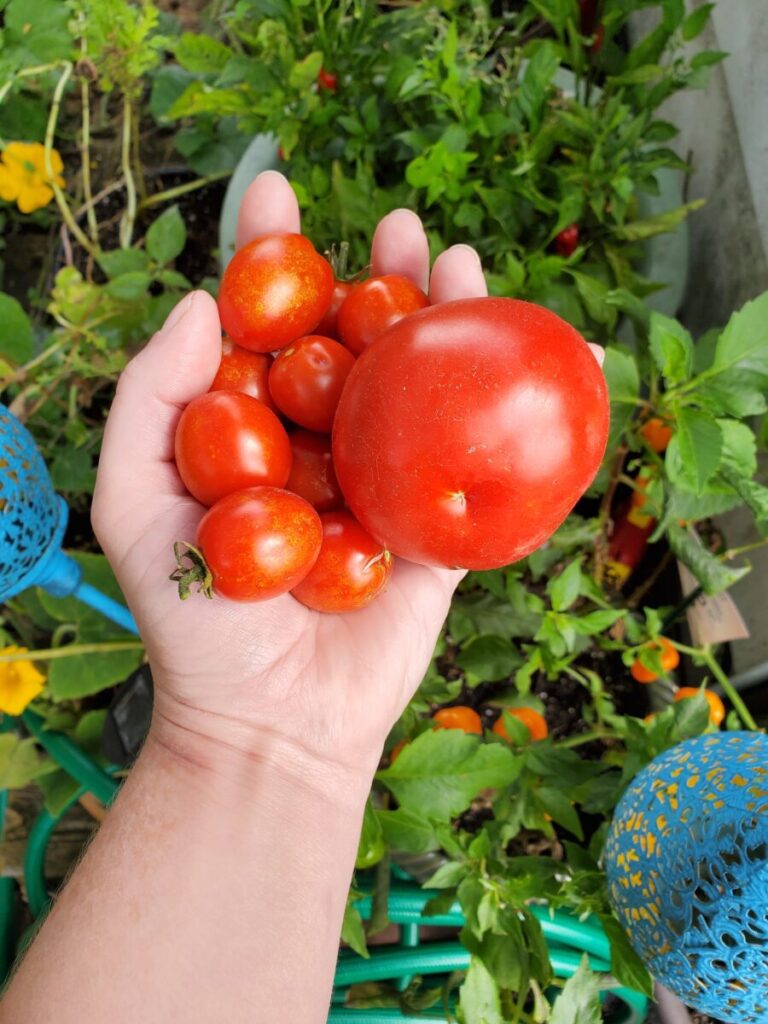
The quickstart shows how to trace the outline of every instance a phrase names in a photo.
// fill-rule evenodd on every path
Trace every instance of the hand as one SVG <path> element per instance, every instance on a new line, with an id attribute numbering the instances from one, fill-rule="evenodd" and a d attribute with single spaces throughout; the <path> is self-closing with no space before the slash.
<path id="1" fill-rule="evenodd" d="M 343 769 L 368 783 L 378 761 L 384 740 L 424 675 L 460 573 L 423 567 L 397 560 L 387 591 L 365 609 L 339 616 L 312 612 L 287 595 L 265 603 L 247 604 L 194 595 L 183 604 L 168 577 L 174 566 L 172 547 L 176 540 L 193 541 L 204 508 L 186 493 L 174 465 L 174 433 L 181 411 L 190 400 L 208 390 L 221 360 L 221 331 L 215 302 L 204 292 L 194 292 L 178 303 L 163 328 L 123 371 L 107 424 L 93 507 L 93 526 L 139 625 L 153 671 L 156 692 L 153 731 L 194 759 L 217 757 L 216 751 L 228 751 L 295 764 L 300 771 Z M 436 259 L 430 277 L 427 239 L 419 218 L 399 209 L 380 221 L 372 241 L 372 273 L 402 273 L 429 292 L 431 303 L 487 294 L 479 258 L 468 246 L 453 246 Z M 238 246 L 268 231 L 300 231 L 298 203 L 284 176 L 268 171 L 254 181 L 243 200 L 237 232 Z"/>

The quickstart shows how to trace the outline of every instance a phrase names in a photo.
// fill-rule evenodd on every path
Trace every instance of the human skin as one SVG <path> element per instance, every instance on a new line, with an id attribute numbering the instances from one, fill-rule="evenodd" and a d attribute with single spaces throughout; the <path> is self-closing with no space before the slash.
<path id="1" fill-rule="evenodd" d="M 139 625 L 155 679 L 155 711 L 148 739 L 114 806 L 13 978 L 0 1005 L 0 1022 L 76 1024 L 290 1022 L 320 1024 L 327 1015 L 341 924 L 366 798 L 387 734 L 423 676 L 460 574 L 399 562 L 384 594 L 367 608 L 343 615 L 316 614 L 287 595 L 259 605 L 196 597 L 181 603 L 170 581 L 173 541 L 193 538 L 205 509 L 185 492 L 173 463 L 174 429 L 185 403 L 208 389 L 219 365 L 221 334 L 216 305 L 207 294 L 198 291 L 180 301 L 163 328 L 124 370 L 107 424 L 93 508 L 94 528 Z M 416 215 L 396 210 L 380 222 L 372 244 L 373 274 L 405 274 L 436 302 L 486 294 L 482 269 L 474 250 L 460 245 L 444 251 L 429 272 L 428 240 Z M 296 198 L 283 176 L 269 171 L 254 181 L 243 202 L 237 235 L 239 246 L 265 232 L 300 230 Z"/>

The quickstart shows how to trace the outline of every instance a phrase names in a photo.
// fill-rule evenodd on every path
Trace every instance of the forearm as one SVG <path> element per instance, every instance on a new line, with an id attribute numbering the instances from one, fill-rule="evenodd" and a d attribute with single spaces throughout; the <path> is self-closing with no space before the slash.
<path id="1" fill-rule="evenodd" d="M 351 779 L 332 769 L 302 763 L 302 755 L 269 738 L 246 754 L 160 730 L 153 733 L 108 817 L 23 962 L 0 1005 L 0 1021 L 21 1024 L 54 1019 L 60 1024 L 203 1022 L 290 1021 L 294 1024 L 314 1024 L 326 1019 L 342 917 L 356 849 L 366 792 L 364 775 Z"/>

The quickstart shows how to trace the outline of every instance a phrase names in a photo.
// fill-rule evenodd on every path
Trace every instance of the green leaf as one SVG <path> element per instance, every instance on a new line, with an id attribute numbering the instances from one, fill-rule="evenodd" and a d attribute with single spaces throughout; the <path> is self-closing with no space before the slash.
<path id="1" fill-rule="evenodd" d="M 541 122 L 543 107 L 551 86 L 560 61 L 556 47 L 551 42 L 545 42 L 536 49 L 527 66 L 523 75 L 518 96 L 518 103 L 528 120 L 532 130 L 536 130 Z"/>
<path id="2" fill-rule="evenodd" d="M 80 747 L 93 758 L 101 758 L 101 742 L 107 715 L 106 709 L 96 709 L 83 714 L 76 726 L 74 732 L 75 739 Z"/>
<path id="3" fill-rule="evenodd" d="M 653 981 L 643 962 L 632 947 L 625 931 L 616 918 L 607 913 L 600 916 L 600 921 L 609 940 L 611 949 L 611 972 L 620 984 L 636 992 L 641 992 L 649 998 L 653 999 Z"/>
<path id="4" fill-rule="evenodd" d="M 584 838 L 581 824 L 577 813 L 571 803 L 559 789 L 538 786 L 535 791 L 536 802 L 551 816 L 553 820 L 567 829 L 580 840 Z"/>
<path id="5" fill-rule="evenodd" d="M 23 364 L 32 358 L 34 354 L 34 342 L 32 324 L 19 302 L 11 296 L 0 292 L 0 357 L 9 361 L 14 364 Z"/>
<path id="6" fill-rule="evenodd" d="M 674 385 L 688 379 L 692 373 L 694 347 L 690 334 L 675 320 L 653 310 L 650 320 L 649 345 L 654 361 L 668 384 Z"/>
<path id="7" fill-rule="evenodd" d="M 79 642 L 92 642 L 113 639 L 135 639 L 132 635 L 74 597 L 58 598 L 39 588 L 35 592 L 43 611 L 59 623 L 74 623 L 77 628 L 77 638 Z M 114 600 L 124 603 L 122 594 L 109 564 L 103 555 L 70 551 L 70 555 L 82 569 L 85 581 L 100 590 Z"/>
<path id="8" fill-rule="evenodd" d="M 131 272 L 138 272 L 147 270 L 149 261 L 145 251 L 137 248 L 121 249 L 100 253 L 98 260 L 100 267 L 111 280 Z"/>
<path id="9" fill-rule="evenodd" d="M 628 241 L 641 241 L 663 233 L 671 232 L 693 211 L 700 208 L 704 205 L 704 200 L 696 200 L 670 211 L 648 218 L 615 226 L 611 229 L 614 237 Z"/>
<path id="10" fill-rule="evenodd" d="M 292 66 L 288 79 L 290 87 L 296 90 L 303 90 L 307 88 L 315 82 L 321 69 L 323 61 L 323 54 L 319 51 L 315 51 L 310 53 L 304 58 Z"/>
<path id="11" fill-rule="evenodd" d="M 493 977 L 480 959 L 473 957 L 460 991 L 460 1003 L 464 1024 L 504 1024 L 501 1008 L 499 989 Z"/>
<path id="12" fill-rule="evenodd" d="M 596 635 L 608 629 L 626 614 L 626 610 L 616 610 L 606 609 L 593 611 L 580 616 L 571 616 L 570 621 L 572 628 L 582 635 Z"/>
<path id="13" fill-rule="evenodd" d="M 383 840 L 382 828 L 379 819 L 375 813 L 372 801 L 369 795 L 365 809 L 355 866 L 358 869 L 368 868 L 382 859 L 386 851 Z"/>
<path id="14" fill-rule="evenodd" d="M 734 313 L 718 339 L 712 366 L 712 371 L 721 372 L 736 367 L 753 371 L 764 376 L 768 375 L 768 290 L 752 301 L 745 304 L 740 311 Z"/>
<path id="15" fill-rule="evenodd" d="M 95 484 L 96 472 L 91 455 L 83 449 L 67 448 L 57 452 L 50 468 L 52 482 L 56 490 L 65 493 L 92 493 Z"/>
<path id="16" fill-rule="evenodd" d="M 0 737 L 0 789 L 21 788 L 40 775 L 41 771 L 50 766 L 50 762 L 45 762 L 37 750 L 36 742 L 33 738 L 21 739 L 16 733 L 2 733 Z"/>
<path id="17" fill-rule="evenodd" d="M 116 299 L 127 302 L 133 302 L 144 297 L 151 283 L 151 275 L 145 271 L 129 271 L 118 276 L 109 282 L 104 289 L 107 294 Z"/>
<path id="18" fill-rule="evenodd" d="M 580 559 L 572 561 L 561 573 L 547 584 L 547 591 L 551 600 L 552 606 L 555 611 L 564 611 L 571 607 L 580 594 L 582 576 Z"/>
<path id="19" fill-rule="evenodd" d="M 103 653 L 102 652 L 66 657 L 50 662 L 48 685 L 51 693 L 57 700 L 82 698 L 99 692 L 121 682 L 141 664 L 142 656 L 141 651 L 116 651 Z"/>
<path id="20" fill-rule="evenodd" d="M 478 637 L 470 641 L 467 645 L 456 657 L 456 664 L 474 678 L 486 682 L 493 682 L 510 677 L 512 673 L 522 662 L 522 657 L 510 641 L 502 637 L 490 635 Z"/>
<path id="21" fill-rule="evenodd" d="M 454 861 L 448 861 L 439 867 L 436 871 L 424 884 L 424 888 L 444 889 L 455 888 L 466 876 L 468 869 L 467 865 Z"/>
<path id="22" fill-rule="evenodd" d="M 191 33 L 183 33 L 174 47 L 175 56 L 181 66 L 188 71 L 197 74 L 216 74 L 222 71 L 228 62 L 234 55 L 234 51 L 220 41 L 207 35 L 198 35 Z"/>
<path id="23" fill-rule="evenodd" d="M 732 369 L 704 381 L 697 386 L 694 397 L 698 405 L 714 415 L 718 416 L 727 415 L 742 418 L 761 414 L 768 410 L 768 377 L 748 370 Z"/>
<path id="24" fill-rule="evenodd" d="M 186 241 L 186 229 L 177 204 L 162 213 L 153 223 L 148 230 L 146 240 L 146 247 L 148 255 L 159 264 L 164 265 L 175 259 L 184 248 Z"/>
<path id="25" fill-rule="evenodd" d="M 722 430 L 718 422 L 707 414 L 688 408 L 682 408 L 678 414 L 677 421 L 677 429 L 669 445 L 666 458 L 667 473 L 672 481 L 697 493 L 702 493 L 706 484 L 716 471 L 720 462 L 723 440 Z"/>
<path id="26" fill-rule="evenodd" d="M 589 969 L 588 956 L 584 954 L 580 966 L 564 986 L 554 1005 L 550 1024 L 600 1024 L 602 1018 L 600 998 L 599 976 Z"/>
<path id="27" fill-rule="evenodd" d="M 342 940 L 348 944 L 357 954 L 367 959 L 370 955 L 367 948 L 364 925 L 359 911 L 352 902 L 348 901 L 344 914 L 341 935 Z"/>
<path id="28" fill-rule="evenodd" d="M 4 11 L 3 53 L 16 49 L 22 53 L 26 50 L 35 60 L 21 60 L 13 53 L 14 64 L 48 63 L 72 57 L 74 46 L 68 25 L 72 13 L 68 4 L 61 3 L 61 0 L 10 0 Z"/>
<path id="29" fill-rule="evenodd" d="M 729 419 L 719 419 L 718 423 L 722 431 L 723 443 L 721 462 L 721 469 L 726 468 L 733 473 L 747 477 L 752 477 L 757 471 L 757 447 L 755 435 L 747 424 Z"/>
<path id="30" fill-rule="evenodd" d="M 691 12 L 686 18 L 682 26 L 682 36 L 685 41 L 689 41 L 697 37 L 704 29 L 710 17 L 712 10 L 717 6 L 713 3 L 706 3 Z"/>
<path id="31" fill-rule="evenodd" d="M 714 594 L 727 589 L 749 572 L 749 567 L 735 568 L 731 567 L 716 557 L 703 547 L 699 539 L 692 531 L 684 529 L 676 525 L 669 525 L 667 532 L 668 540 L 673 553 L 688 567 L 707 593 Z"/>
<path id="32" fill-rule="evenodd" d="M 43 794 L 45 808 L 52 816 L 56 817 L 62 813 L 72 800 L 81 787 L 69 774 L 62 769 L 58 769 L 36 780 Z"/>
<path id="33" fill-rule="evenodd" d="M 482 745 L 478 738 L 456 730 L 430 730 L 421 735 L 403 749 L 394 764 L 376 776 L 395 796 L 402 807 L 426 818 L 448 820 L 465 809 L 482 789 L 507 786 L 517 778 L 522 762 L 506 746 L 499 744 Z"/>
<path id="34" fill-rule="evenodd" d="M 379 810 L 375 811 L 387 845 L 393 850 L 410 853 L 424 853 L 439 849 L 439 844 L 433 826 L 423 815 L 413 813 L 402 808 L 393 811 Z"/>
<path id="35" fill-rule="evenodd" d="M 637 402 L 639 395 L 640 383 L 638 366 L 635 358 L 629 351 L 609 346 L 605 351 L 605 358 L 603 366 L 603 371 L 607 381 L 611 403 L 633 406 Z"/>

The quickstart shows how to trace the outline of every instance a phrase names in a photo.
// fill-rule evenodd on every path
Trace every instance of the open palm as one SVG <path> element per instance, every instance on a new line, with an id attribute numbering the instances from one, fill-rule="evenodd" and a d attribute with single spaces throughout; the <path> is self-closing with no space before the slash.
<path id="1" fill-rule="evenodd" d="M 260 604 L 237 603 L 218 597 L 209 602 L 196 595 L 182 604 L 168 576 L 173 567 L 173 541 L 193 540 L 204 509 L 183 488 L 173 461 L 174 431 L 181 411 L 192 398 L 208 390 L 219 364 L 221 331 L 215 302 L 201 291 L 182 299 L 165 325 L 123 372 L 107 425 L 93 508 L 94 527 L 136 617 L 156 679 L 156 714 L 187 732 L 249 751 L 256 737 L 272 736 L 315 759 L 369 772 L 376 763 L 387 733 L 423 676 L 460 573 L 421 567 L 398 560 L 385 593 L 366 609 L 342 615 L 325 615 L 308 610 L 288 595 Z M 394 211 L 381 221 L 373 238 L 372 273 L 402 273 L 429 291 L 431 303 L 487 294 L 478 256 L 467 246 L 454 246 L 437 258 L 430 278 L 427 240 L 419 218 L 407 211 Z M 239 211 L 238 246 L 271 231 L 299 231 L 299 212 L 294 193 L 282 175 L 267 171 L 252 184 Z"/>

